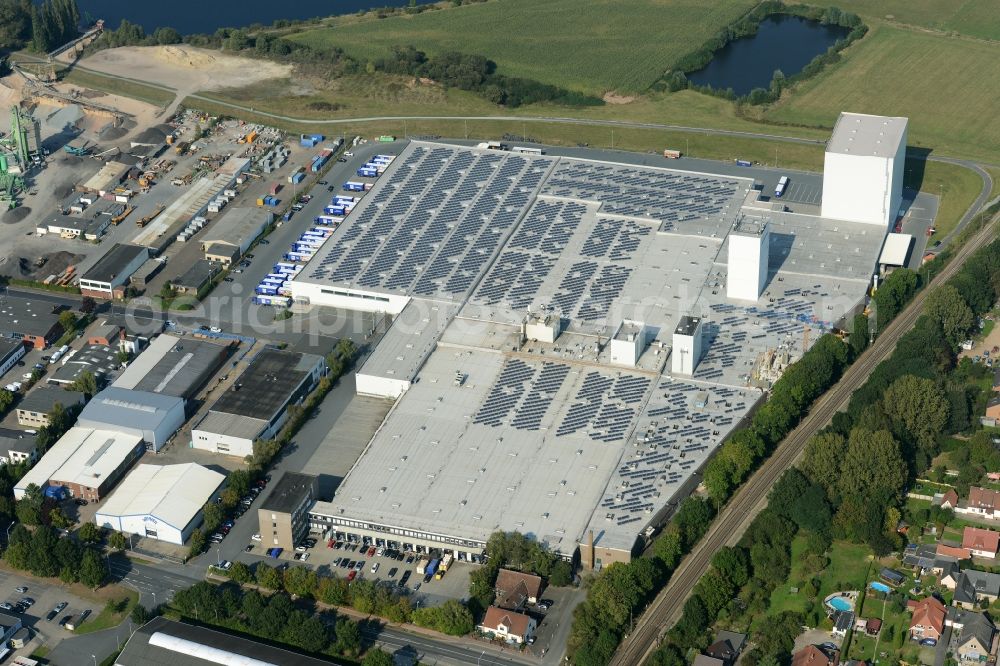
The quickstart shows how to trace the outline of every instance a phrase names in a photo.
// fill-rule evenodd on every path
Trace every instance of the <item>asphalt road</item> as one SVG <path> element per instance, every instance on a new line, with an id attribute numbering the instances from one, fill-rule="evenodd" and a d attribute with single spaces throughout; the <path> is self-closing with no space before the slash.
<path id="1" fill-rule="evenodd" d="M 632 666 L 643 663 L 656 646 L 662 633 L 679 619 L 687 596 L 708 568 L 712 557 L 721 547 L 736 543 L 756 514 L 766 506 L 767 495 L 775 482 L 800 456 L 808 440 L 829 422 L 834 414 L 846 407 L 854 391 L 864 384 L 873 369 L 891 354 L 901 336 L 912 328 L 923 309 L 923 304 L 929 290 L 925 289 L 918 294 L 909 305 L 886 329 L 873 344 L 845 373 L 839 382 L 818 400 L 797 428 L 785 438 L 772 455 L 739 490 L 716 518 L 706 534 L 683 561 L 667 584 L 639 619 L 632 633 L 620 646 L 611 663 L 615 666 Z M 933 279 L 933 284 L 944 283 L 957 272 L 972 253 L 995 238 L 998 216 L 962 246 L 950 263 Z M 971 219 L 974 209 L 966 214 Z"/>

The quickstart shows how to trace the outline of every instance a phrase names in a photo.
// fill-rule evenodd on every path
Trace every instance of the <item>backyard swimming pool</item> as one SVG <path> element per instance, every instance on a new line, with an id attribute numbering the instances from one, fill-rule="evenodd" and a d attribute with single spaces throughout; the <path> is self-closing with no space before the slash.
<path id="1" fill-rule="evenodd" d="M 848 598 L 838 596 L 830 599 L 827 602 L 829 606 L 838 611 L 849 611 L 853 609 L 853 602 Z"/>
<path id="2" fill-rule="evenodd" d="M 878 592 L 887 593 L 891 591 L 891 588 L 887 585 L 878 581 L 874 581 L 869 584 L 870 588 Z"/>

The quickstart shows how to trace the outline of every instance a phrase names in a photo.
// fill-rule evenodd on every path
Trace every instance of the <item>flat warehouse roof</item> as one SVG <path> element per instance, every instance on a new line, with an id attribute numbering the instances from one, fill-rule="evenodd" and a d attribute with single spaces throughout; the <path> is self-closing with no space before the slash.
<path id="1" fill-rule="evenodd" d="M 231 388 L 224 393 L 212 407 L 212 411 L 268 420 L 281 409 L 294 391 L 317 364 L 324 361 L 317 355 L 270 349 L 266 349 L 258 354 Z"/>
<path id="2" fill-rule="evenodd" d="M 689 487 L 696 472 L 762 396 L 755 373 L 771 351 L 786 350 L 791 361 L 801 357 L 807 327 L 813 342 L 863 299 L 884 239 L 884 229 L 779 210 L 756 199 L 752 179 L 546 155 L 544 174 L 514 188 L 525 196 L 503 202 L 512 225 L 498 230 L 462 275 L 473 279 L 468 289 L 453 281 L 455 271 L 433 277 L 435 291 L 419 287 L 434 267 L 434 248 L 420 239 L 458 244 L 448 259 L 451 270 L 462 266 L 464 242 L 477 247 L 492 218 L 470 219 L 464 213 L 480 201 L 470 192 L 457 219 L 441 218 L 476 170 L 480 190 L 498 178 L 510 160 L 483 158 L 477 149 L 411 144 L 363 200 L 369 207 L 353 211 L 339 228 L 315 271 L 311 262 L 304 281 L 342 281 L 381 293 L 405 294 L 410 300 L 359 374 L 412 381 L 330 502 L 319 506 L 338 520 L 481 543 L 498 529 L 521 531 L 568 556 L 591 529 L 599 546 L 629 551 L 645 527 L 661 517 Z M 764 292 L 754 304 L 727 299 L 729 236 L 738 229 L 760 229 L 769 228 L 768 274 Z M 706 333 L 703 353 L 691 378 L 669 375 L 673 331 L 690 329 L 691 318 L 700 319 Z M 611 364 L 607 341 L 627 321 L 641 322 L 651 337 L 632 369 Z M 521 324 L 530 316 L 559 316 L 562 332 L 553 343 L 526 339 Z M 461 235 L 434 236 L 441 219 L 472 226 Z"/>
<path id="3" fill-rule="evenodd" d="M 161 465 L 141 464 L 130 472 L 107 499 L 96 514 L 95 520 L 100 524 L 102 516 L 119 518 L 130 516 L 150 516 L 178 530 L 183 530 L 197 515 L 225 480 L 224 475 L 193 463 L 172 465 Z"/>
<path id="4" fill-rule="evenodd" d="M 46 300 L 33 300 L 10 295 L 6 292 L 0 298 L 0 330 L 13 333 L 42 336 L 48 333 L 58 322 L 60 308 L 65 309 L 70 309 L 68 304 L 64 308 Z"/>
<path id="5" fill-rule="evenodd" d="M 246 207 L 236 206 L 228 209 L 217 219 L 210 224 L 203 238 L 200 242 L 203 247 L 215 243 L 222 243 L 230 246 L 248 243 L 262 233 L 263 228 L 273 220 L 273 213 L 268 210 L 255 207 Z"/>
<path id="6" fill-rule="evenodd" d="M 24 343 L 22 339 L 16 339 L 12 338 L 0 337 L 0 362 L 1 362 L 12 356 L 24 351 Z"/>
<path id="7" fill-rule="evenodd" d="M 130 364 L 114 383 L 115 387 L 189 398 L 222 366 L 228 354 L 228 346 L 214 342 L 187 337 L 183 338 L 161 334 Z"/>
<path id="8" fill-rule="evenodd" d="M 865 114 L 842 112 L 839 116 L 830 139 L 827 144 L 826 152 L 887 158 L 895 156 L 900 143 L 905 137 L 908 122 L 908 118 L 878 116 Z"/>
<path id="9" fill-rule="evenodd" d="M 313 475 L 285 471 L 261 506 L 262 510 L 286 513 L 291 513 L 301 501 L 301 499 L 310 493 L 310 489 L 314 488 L 318 478 Z"/>
<path id="10" fill-rule="evenodd" d="M 80 279 L 102 282 L 113 282 L 134 260 L 140 254 L 148 256 L 148 250 L 144 247 L 127 244 L 116 244 L 89 270 Z"/>
<path id="11" fill-rule="evenodd" d="M 84 398 L 83 393 L 52 386 L 40 386 L 29 392 L 17 406 L 17 410 L 22 410 L 46 414 L 51 411 L 56 403 L 60 403 L 65 407 L 83 402 Z"/>
<path id="12" fill-rule="evenodd" d="M 913 236 L 908 234 L 889 233 L 886 238 L 879 260 L 879 264 L 897 266 L 905 266 L 913 240 Z"/>
<path id="13" fill-rule="evenodd" d="M 80 414 L 79 418 L 80 422 L 98 423 L 109 426 L 155 430 L 179 407 L 183 408 L 183 399 L 175 396 L 121 388 L 110 386 L 94 396 Z"/>
<path id="14" fill-rule="evenodd" d="M 192 430 L 225 435 L 236 438 L 255 439 L 263 432 L 269 421 L 241 415 L 211 410 Z"/>

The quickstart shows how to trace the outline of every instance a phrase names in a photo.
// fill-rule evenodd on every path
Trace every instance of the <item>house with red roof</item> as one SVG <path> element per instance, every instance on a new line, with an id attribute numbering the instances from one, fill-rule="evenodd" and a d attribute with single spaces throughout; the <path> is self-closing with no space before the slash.
<path id="1" fill-rule="evenodd" d="M 991 558 L 995 558 L 1000 547 L 1000 532 L 994 531 L 987 529 L 968 526 L 964 528 L 963 535 L 962 547 L 969 550 L 973 556 Z"/>
<path id="2" fill-rule="evenodd" d="M 487 610 L 484 618 L 478 629 L 482 632 L 504 640 L 512 640 L 518 643 L 525 643 L 533 636 L 537 626 L 535 620 L 528 615 L 491 606 Z"/>
<path id="3" fill-rule="evenodd" d="M 930 645 L 936 645 L 945 628 L 946 610 L 942 602 L 933 597 L 927 597 L 914 603 L 912 607 L 913 614 L 909 631 L 911 639 Z"/>

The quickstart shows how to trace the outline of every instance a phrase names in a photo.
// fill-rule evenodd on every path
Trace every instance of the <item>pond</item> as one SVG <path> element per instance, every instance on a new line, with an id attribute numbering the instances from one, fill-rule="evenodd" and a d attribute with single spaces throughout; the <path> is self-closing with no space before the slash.
<path id="1" fill-rule="evenodd" d="M 113 29 L 118 27 L 122 19 L 141 25 L 148 34 L 158 27 L 172 27 L 183 34 L 212 33 L 223 27 L 243 27 L 256 23 L 269 25 L 279 18 L 291 20 L 350 13 L 365 9 L 406 6 L 410 0 L 296 0 L 292 2 L 276 2 L 272 0 L 243 0 L 237 3 L 224 0 L 174 0 L 167 2 L 108 0 L 77 0 L 81 16 L 105 20 L 106 25 Z M 432 0 L 416 0 L 421 4 Z"/>
<path id="2" fill-rule="evenodd" d="M 688 80 L 699 86 L 708 86 L 723 90 L 730 88 L 739 96 L 747 95 L 755 88 L 768 88 L 775 70 L 779 69 L 788 77 L 800 72 L 814 57 L 823 53 L 838 40 L 847 37 L 849 29 L 834 25 L 825 25 L 796 16 L 779 14 L 767 17 L 760 25 L 755 35 L 733 41 L 715 53 L 709 64 L 702 69 L 687 75 Z"/>

